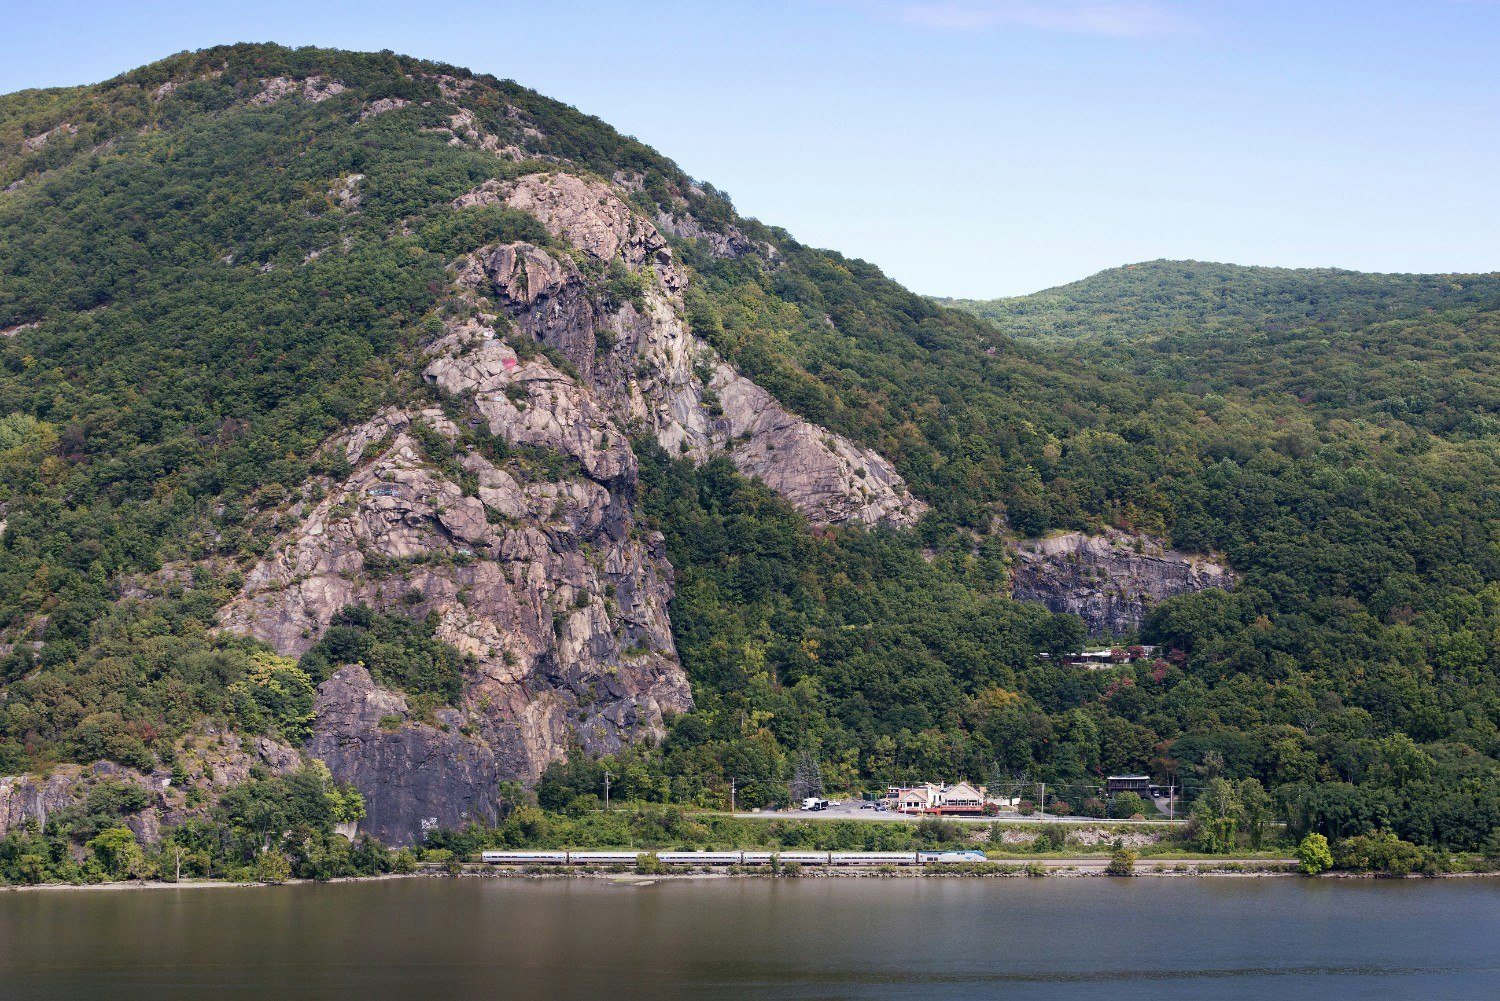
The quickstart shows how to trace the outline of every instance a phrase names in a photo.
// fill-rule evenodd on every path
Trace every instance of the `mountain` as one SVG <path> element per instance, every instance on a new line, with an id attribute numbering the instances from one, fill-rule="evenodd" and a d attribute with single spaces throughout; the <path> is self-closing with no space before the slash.
<path id="1" fill-rule="evenodd" d="M 1470 275 L 1375 274 L 1335 269 L 1300 269 L 1242 266 L 1209 262 L 1156 260 L 1110 269 L 1073 283 L 1026 296 L 990 300 L 938 299 L 943 303 L 988 319 L 1016 337 L 1084 341 L 1120 340 L 1185 332 L 1204 334 L 1235 330 L 1274 333 L 1293 328 L 1347 328 L 1384 320 L 1420 316 L 1458 308 L 1500 304 L 1500 274 Z"/>
<path id="2" fill-rule="evenodd" d="M 1058 350 L 907 292 L 866 263 L 800 245 L 631 137 L 511 82 L 395 55 L 239 45 L 182 54 L 97 85 L 0 97 L 0 773 L 0 834 L 44 819 L 56 845 L 79 845 L 120 816 L 145 843 L 193 844 L 200 871 L 237 871 L 298 823 L 324 840 L 285 844 L 307 871 L 321 872 L 335 822 L 401 845 L 500 820 L 531 790 L 546 809 L 587 810 L 609 769 L 619 799 L 718 806 L 732 782 L 745 807 L 784 800 L 793 760 L 812 754 L 831 788 L 955 776 L 1039 782 L 1082 801 L 1105 773 L 1144 769 L 1197 787 L 1220 776 L 1263 783 L 1295 830 L 1360 833 L 1378 820 L 1427 845 L 1475 848 L 1500 821 L 1498 460 L 1483 403 L 1463 426 L 1261 392 L 1249 377 L 1215 390 L 1117 357 Z M 1485 320 L 1461 321 L 1469 362 L 1436 349 L 1387 374 L 1416 394 L 1457 363 L 1485 401 Z M 1453 321 L 1434 278 L 1390 290 L 1406 344 L 1434 343 Z M 1094 673 L 1058 663 L 1088 639 L 1156 643 L 1161 658 Z M 1234 292 L 1251 318 L 1275 314 L 1280 296 Z M 1202 315 L 1184 311 L 1180 336 L 1218 336 Z M 1482 289 L 1453 306 L 1480 317 Z"/>

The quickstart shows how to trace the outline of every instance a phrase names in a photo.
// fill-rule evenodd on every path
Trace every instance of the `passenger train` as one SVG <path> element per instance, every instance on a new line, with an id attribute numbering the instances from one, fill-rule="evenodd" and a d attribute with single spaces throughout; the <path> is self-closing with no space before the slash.
<path id="1" fill-rule="evenodd" d="M 985 853 L 977 850 L 921 850 L 910 852 L 756 851 L 658 851 L 653 854 L 664 865 L 715 866 L 768 865 L 776 858 L 781 864 L 866 866 L 892 865 L 956 864 L 986 861 Z M 501 865 L 584 865 L 591 866 L 636 865 L 642 854 L 654 853 L 619 850 L 609 851 L 536 850 L 490 850 L 481 852 L 482 863 Z"/>

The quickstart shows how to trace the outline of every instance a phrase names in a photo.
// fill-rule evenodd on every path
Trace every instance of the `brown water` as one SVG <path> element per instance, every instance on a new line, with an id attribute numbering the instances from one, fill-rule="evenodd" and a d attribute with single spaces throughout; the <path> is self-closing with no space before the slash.
<path id="1" fill-rule="evenodd" d="M 1204 878 L 1107 879 L 727 879 L 620 885 L 597 880 L 435 879 L 263 888 L 0 893 L 0 999 L 317 999 L 876 998 L 1273 998 L 1277 1001 L 1383 998 L 1478 1001 L 1500 997 L 1500 880 L 1400 881 Z"/>

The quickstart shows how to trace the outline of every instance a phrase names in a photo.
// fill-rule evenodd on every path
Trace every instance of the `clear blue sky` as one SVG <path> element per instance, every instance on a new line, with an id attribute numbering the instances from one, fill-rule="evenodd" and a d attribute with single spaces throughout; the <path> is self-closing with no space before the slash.
<path id="1" fill-rule="evenodd" d="M 238 40 L 402 51 L 508 77 L 602 117 L 730 193 L 741 211 L 787 228 L 803 241 L 869 259 L 918 292 L 980 297 L 1025 293 L 1130 261 L 1163 257 L 1384 271 L 1492 271 L 1500 261 L 1500 0 L 769 0 L 393 2 L 328 0 L 191 2 L 4 0 L 0 44 L 0 91 L 94 81 L 181 50 Z"/>

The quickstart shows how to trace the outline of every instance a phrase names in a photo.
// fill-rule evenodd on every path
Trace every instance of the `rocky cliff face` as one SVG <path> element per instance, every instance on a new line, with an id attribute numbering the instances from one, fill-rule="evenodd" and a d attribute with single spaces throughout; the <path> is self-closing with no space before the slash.
<path id="1" fill-rule="evenodd" d="M 661 230 L 631 205 L 625 185 L 553 170 L 486 182 L 450 203 L 454 213 L 497 204 L 535 216 L 550 237 L 545 246 L 519 241 L 479 246 L 453 262 L 451 295 L 439 312 L 443 332 L 427 345 L 420 376 L 444 399 L 444 407 L 391 408 L 325 443 L 352 468 L 343 479 L 320 478 L 281 522 L 288 527 L 221 615 L 223 627 L 264 640 L 284 655 L 299 655 L 317 641 L 338 611 L 350 604 L 436 620 L 436 636 L 472 658 L 459 701 L 424 719 L 415 718 L 403 693 L 382 689 L 362 666 L 346 666 L 319 688 L 314 736 L 306 749 L 367 797 L 367 830 L 392 843 L 411 843 L 427 828 L 496 818 L 501 780 L 535 781 L 547 764 L 573 751 L 607 753 L 632 740 L 663 735 L 665 717 L 693 705 L 667 618 L 673 578 L 658 535 L 641 531 L 633 520 L 638 470 L 629 435 L 648 433 L 671 453 L 701 461 L 722 453 L 781 493 L 817 524 L 913 524 L 925 508 L 884 458 L 792 414 L 695 336 L 684 319 L 686 278 Z M 751 249 L 740 231 L 710 234 L 687 212 L 662 219 L 677 236 L 708 241 L 713 253 L 731 257 Z M 452 116 L 449 140 L 515 160 L 523 153 L 476 129 L 476 115 L 459 106 Z M 266 100 L 315 99 L 294 81 L 267 81 Z M 338 180 L 343 211 L 360 210 L 353 182 Z M 458 103 L 466 92 L 455 84 L 443 93 Z"/>
<path id="2" fill-rule="evenodd" d="M 926 510 L 885 458 L 788 412 L 768 393 L 738 373 L 687 326 L 682 293 L 687 284 L 662 233 L 621 199 L 621 191 L 603 182 L 560 174 L 532 174 L 514 182 L 489 181 L 453 202 L 456 210 L 495 203 L 534 214 L 553 236 L 580 252 L 586 262 L 604 269 L 621 266 L 640 281 L 638 298 L 602 309 L 584 292 L 589 282 L 574 262 L 524 243 L 484 248 L 459 265 L 459 284 L 487 306 L 495 306 L 520 328 L 561 351 L 575 365 L 599 406 L 621 425 L 647 427 L 667 451 L 702 461 L 717 453 L 727 453 L 742 472 L 762 479 L 820 525 L 848 523 L 910 525 Z M 458 383 L 429 368 L 429 375 L 452 392 Z M 702 227 L 673 220 L 677 231 L 699 233 Z"/>
<path id="3" fill-rule="evenodd" d="M 1097 537 L 1075 532 L 1021 543 L 1016 549 L 1017 559 L 1011 576 L 1014 599 L 1041 602 L 1054 612 L 1076 614 L 1085 621 L 1090 637 L 1122 636 L 1139 628 L 1149 607 L 1169 597 L 1211 587 L 1229 588 L 1234 578 L 1225 566 L 1205 558 L 1166 549 L 1157 540 L 1115 532 Z"/>
<path id="4" fill-rule="evenodd" d="M 547 764 L 577 747 L 590 754 L 615 751 L 626 741 L 662 733 L 664 715 L 692 707 L 687 682 L 677 661 L 667 613 L 672 577 L 658 538 L 635 529 L 627 499 L 634 485 L 634 460 L 623 440 L 589 423 L 587 403 L 560 389 L 544 365 L 529 373 L 514 367 L 538 403 L 522 412 L 500 391 L 490 426 L 515 443 L 541 444 L 580 458 L 583 474 L 556 478 L 525 459 L 494 460 L 460 447 L 444 462 L 464 483 L 439 470 L 429 449 L 454 445 L 460 432 L 440 411 L 389 411 L 334 442 L 354 467 L 247 577 L 244 592 L 222 612 L 225 628 L 259 637 L 285 655 L 299 655 L 314 643 L 340 609 L 355 604 L 438 621 L 435 636 L 473 658 L 462 699 L 431 726 L 405 727 L 394 737 L 378 728 L 383 717 L 407 718 L 400 695 L 372 693 L 372 683 L 343 673 L 320 687 L 313 752 L 366 795 L 373 823 L 395 844 L 411 841 L 429 818 L 494 817 L 494 784 L 501 779 L 534 780 Z"/>
<path id="5" fill-rule="evenodd" d="M 456 709 L 438 710 L 434 725 L 414 720 L 404 695 L 377 686 L 364 666 L 346 666 L 319 687 L 314 733 L 305 750 L 326 763 L 333 774 L 356 785 L 366 797 L 367 816 L 360 824 L 361 830 L 389 844 L 408 844 L 434 828 L 458 829 L 471 822 L 495 822 L 500 812 L 499 783 L 515 776 L 503 748 L 462 735 L 466 717 Z"/>
<path id="6" fill-rule="evenodd" d="M 253 769 L 281 775 L 297 769 L 303 760 L 295 749 L 264 737 L 246 740 L 234 734 L 206 727 L 182 739 L 175 749 L 177 762 L 187 781 L 181 787 L 173 783 L 171 771 L 163 769 L 148 773 L 102 760 L 88 766 L 62 765 L 44 775 L 0 776 L 0 838 L 31 823 L 40 828 L 58 812 L 84 804 L 92 788 L 106 782 L 135 786 L 145 794 L 146 806 L 122 819 L 144 844 L 159 842 L 163 827 L 179 825 L 189 818 L 206 816 L 212 797 L 248 780 Z M 190 806 L 185 792 L 190 786 L 210 795 L 200 806 Z"/>

